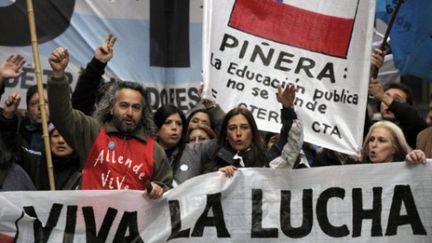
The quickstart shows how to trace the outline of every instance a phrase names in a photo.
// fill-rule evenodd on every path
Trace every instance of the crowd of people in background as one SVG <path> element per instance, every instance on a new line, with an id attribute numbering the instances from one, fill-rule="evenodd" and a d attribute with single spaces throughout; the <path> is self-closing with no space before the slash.
<path id="1" fill-rule="evenodd" d="M 371 102 L 367 109 L 379 111 L 380 116 L 366 111 L 364 142 L 358 157 L 344 154 L 304 142 L 301 120 L 297 117 L 294 104 L 296 87 L 291 84 L 277 89 L 277 98 L 281 106 L 282 127 L 279 133 L 267 133 L 259 130 L 252 114 L 247 108 L 239 106 L 225 112 L 213 101 L 203 98 L 197 106 L 186 114 L 173 104 L 163 105 L 153 112 L 149 104 L 147 91 L 140 84 L 126 81 L 104 82 L 103 76 L 106 66 L 113 56 L 116 37 L 111 33 L 104 42 L 95 49 L 95 54 L 80 75 L 73 93 L 64 74 L 70 60 L 68 50 L 62 47 L 53 50 L 49 58 L 52 75 L 43 89 L 45 104 L 40 104 L 37 86 L 27 89 L 25 114 L 18 109 L 21 99 L 20 95 L 13 93 L 8 95 L 0 111 L 0 190 L 6 191 L 19 190 L 49 190 L 50 186 L 43 140 L 41 108 L 45 110 L 48 120 L 48 133 L 56 190 L 89 189 L 129 189 L 144 190 L 150 198 L 159 198 L 168 190 L 193 177 L 218 170 L 229 177 L 233 176 L 238 168 L 249 167 L 259 167 L 299 169 L 318 166 L 406 161 L 410 163 L 424 163 L 427 158 L 432 158 L 432 104 L 426 117 L 422 117 L 415 108 L 410 89 L 401 83 L 392 83 L 384 87 L 378 79 L 369 80 L 369 94 L 374 97 L 375 103 Z M 20 77 L 25 60 L 21 55 L 12 55 L 0 64 L 0 96 L 5 94 L 5 79 Z M 371 56 L 371 66 L 381 67 L 385 53 L 376 49 Z"/>

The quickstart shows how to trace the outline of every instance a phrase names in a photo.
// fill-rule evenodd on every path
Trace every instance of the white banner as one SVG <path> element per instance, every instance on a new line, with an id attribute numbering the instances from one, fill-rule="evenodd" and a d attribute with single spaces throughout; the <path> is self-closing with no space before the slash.
<path id="1" fill-rule="evenodd" d="M 193 178 L 167 193 L 160 200 L 149 200 L 141 191 L 69 191 L 47 192 L 0 192 L 0 242 L 62 242 L 159 242 L 322 242 L 326 243 L 343 242 L 432 242 L 432 168 L 430 160 L 426 165 L 409 166 L 404 163 L 370 164 L 338 166 L 296 170 L 248 169 L 239 169 L 232 178 L 227 178 L 221 173 L 213 173 Z"/>
<path id="2" fill-rule="evenodd" d="M 371 0 L 331 0 L 327 1 L 271 0 L 204 0 L 204 11 L 203 66 L 206 97 L 215 99 L 225 111 L 241 103 L 252 111 L 260 129 L 268 131 L 279 132 L 281 120 L 279 113 L 280 106 L 276 99 L 277 85 L 297 84 L 296 109 L 305 126 L 305 141 L 345 153 L 352 154 L 358 153 L 362 143 L 364 120 L 366 109 L 371 43 L 375 2 Z"/>
<path id="3" fill-rule="evenodd" d="M 80 71 L 90 61 L 94 54 L 94 49 L 101 44 L 109 33 L 115 34 L 118 39 L 114 48 L 114 56 L 107 67 L 107 74 L 106 79 L 112 78 L 139 82 L 150 88 L 150 95 L 152 108 L 156 109 L 162 105 L 170 102 L 187 112 L 199 101 L 198 90 L 201 81 L 202 59 L 202 0 L 178 0 L 179 5 L 172 1 L 162 0 L 100 0 L 96 1 L 86 0 L 70 0 L 66 1 L 44 0 L 33 1 L 40 46 L 40 57 L 44 82 L 48 79 L 51 71 L 48 61 L 49 54 L 57 47 L 62 46 L 68 49 L 71 56 L 71 62 L 67 70 L 67 75 L 74 88 Z M 10 54 L 22 54 L 28 62 L 23 69 L 24 74 L 15 80 L 8 80 L 4 97 L 13 92 L 17 92 L 24 97 L 28 87 L 35 84 L 36 78 L 33 61 L 25 0 L 0 0 L 0 61 L 6 60 Z M 24 98 L 20 108 L 26 107 Z"/>

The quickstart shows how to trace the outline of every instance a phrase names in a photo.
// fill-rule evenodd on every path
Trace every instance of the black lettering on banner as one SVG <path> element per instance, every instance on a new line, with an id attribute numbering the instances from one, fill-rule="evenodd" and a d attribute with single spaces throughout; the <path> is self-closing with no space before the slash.
<path id="1" fill-rule="evenodd" d="M 166 89 L 163 89 L 160 94 L 161 105 L 162 104 L 168 104 L 173 102 L 170 102 L 168 95 L 168 93 Z"/>
<path id="2" fill-rule="evenodd" d="M 19 81 L 25 73 L 24 72 L 21 76 L 13 79 L 12 78 L 6 79 L 4 79 L 4 82 L 3 80 L 5 87 L 16 87 Z M 24 71 L 24 68 L 23 69 Z"/>
<path id="3" fill-rule="evenodd" d="M 212 51 L 210 58 L 210 65 L 215 68 L 215 69 L 220 70 L 221 68 L 222 63 L 220 59 L 216 58 L 214 58 L 214 54 Z"/>
<path id="4" fill-rule="evenodd" d="M 191 102 L 189 102 L 189 107 L 191 107 L 187 109 L 189 109 L 195 106 L 200 100 L 201 99 L 198 93 L 198 89 L 196 88 L 190 88 L 187 93 L 188 93 L 188 96 L 191 101 L 195 101 L 195 103 Z"/>
<path id="5" fill-rule="evenodd" d="M 283 233 L 287 236 L 291 238 L 301 238 L 307 236 L 311 232 L 313 224 L 313 193 L 312 189 L 304 189 L 303 192 L 302 204 L 303 208 L 302 224 L 298 227 L 293 227 L 291 223 L 291 191 L 281 191 L 281 207 L 280 211 L 281 229 Z"/>
<path id="6" fill-rule="evenodd" d="M 278 229 L 276 228 L 263 228 L 262 225 L 262 216 L 263 218 L 262 206 L 263 194 L 261 189 L 252 189 L 252 222 L 251 237 L 254 238 L 277 238 L 278 236 Z"/>
<path id="7" fill-rule="evenodd" d="M 327 204 L 330 198 L 336 197 L 339 198 L 344 199 L 345 194 L 345 190 L 343 188 L 331 187 L 322 192 L 317 200 L 316 211 L 317 219 L 320 226 L 323 232 L 328 235 L 332 237 L 343 237 L 349 235 L 349 228 L 345 225 L 339 226 L 335 226 L 330 223 L 327 212 Z"/>
<path id="8" fill-rule="evenodd" d="M 240 40 L 229 34 L 225 33 L 219 48 L 219 51 L 223 52 L 228 49 L 232 49 L 238 51 L 238 58 L 247 60 L 246 53 L 249 47 L 250 63 L 256 63 L 258 59 L 264 66 L 271 67 L 277 70 L 288 72 L 294 69 L 294 74 L 299 74 L 303 73 L 310 78 L 315 78 L 319 81 L 325 78 L 329 80 L 331 83 L 335 83 L 334 67 L 333 63 L 326 63 L 323 68 L 315 66 L 317 64 L 313 59 L 306 57 L 296 57 L 294 54 L 279 50 L 279 53 L 274 54 L 277 50 L 271 47 L 269 43 L 263 42 L 250 48 L 248 40 Z M 237 68 L 230 65 L 227 71 L 229 74 L 233 74 L 232 70 Z M 314 77 L 313 73 L 318 73 L 317 77 Z M 247 66 L 242 70 L 246 73 Z M 240 77 L 240 73 L 236 72 L 235 74 Z M 255 79 L 255 80 L 259 82 L 260 77 Z M 250 80 L 254 78 L 246 77 Z M 316 70 L 320 68 L 322 70 Z"/>
<path id="9" fill-rule="evenodd" d="M 200 98 L 198 94 L 198 89 L 194 87 L 188 89 L 182 88 L 172 89 L 174 88 L 168 89 L 163 89 L 159 90 L 153 87 L 146 88 L 148 100 L 152 110 L 155 110 L 162 106 L 170 103 L 174 104 L 178 107 L 183 111 L 186 112 L 191 109 L 199 102 Z M 195 102 L 188 102 L 187 99 L 188 99 Z"/>
<path id="10" fill-rule="evenodd" d="M 181 230 L 181 216 L 180 205 L 178 200 L 171 200 L 167 203 L 169 203 L 169 207 L 171 223 L 171 233 L 167 240 L 168 241 L 172 239 L 179 238 L 188 238 L 190 233 L 190 228 L 184 229 L 186 230 Z"/>
<path id="11" fill-rule="evenodd" d="M 76 226 L 77 212 L 78 207 L 75 205 L 70 205 L 66 207 L 68 208 L 67 209 L 66 224 L 63 238 L 63 242 L 66 243 L 72 243 L 74 239 L 75 230 Z"/>
<path id="12" fill-rule="evenodd" d="M 342 139 L 341 135 L 337 126 L 333 126 L 323 123 L 322 124 L 317 121 L 313 121 L 312 124 L 312 130 L 317 133 L 323 132 L 322 133 L 336 136 L 340 139 Z"/>
<path id="13" fill-rule="evenodd" d="M 21 83 L 21 88 L 26 89 L 35 84 L 36 77 L 34 72 L 35 71 L 25 67 L 23 68 L 24 74 L 23 76 L 22 74 Z M 33 73 L 35 75 L 27 75 Z M 28 82 L 29 81 L 31 82 Z"/>
<path id="14" fill-rule="evenodd" d="M 178 0 L 174 1 L 170 0 L 150 0 L 150 66 L 167 67 L 190 67 L 189 40 L 189 0 Z"/>
<path id="15" fill-rule="evenodd" d="M 269 121 L 273 120 L 277 123 L 279 123 L 279 113 L 262 108 L 257 106 L 244 103 L 241 103 L 237 106 L 249 109 L 253 116 L 257 119 L 267 120 Z"/>
<path id="16" fill-rule="evenodd" d="M 385 235 L 388 236 L 397 235 L 397 228 L 402 225 L 410 224 L 414 235 L 427 235 L 426 231 L 423 225 L 418 212 L 416 206 L 411 190 L 409 185 L 395 185 L 394 192 L 392 202 L 389 215 L 387 229 Z M 407 215 L 400 215 L 402 204 L 404 204 L 406 211 Z"/>
<path id="17" fill-rule="evenodd" d="M 194 237 L 203 237 L 204 227 L 216 227 L 217 233 L 217 238 L 229 238 L 230 236 L 225 224 L 222 206 L 221 201 L 221 193 L 217 193 L 215 194 L 207 194 L 207 200 L 206 205 L 204 211 L 199 218 L 196 223 L 191 236 Z M 209 210 L 212 209 L 213 217 L 208 216 Z"/>
<path id="18" fill-rule="evenodd" d="M 229 79 L 226 86 L 228 88 L 236 89 L 240 91 L 243 91 L 245 87 L 244 83 L 238 82 L 234 81 L 236 80 Z"/>
<path id="19" fill-rule="evenodd" d="M 331 83 L 335 83 L 335 77 L 333 63 L 326 63 L 326 64 L 319 74 L 318 74 L 317 78 L 318 80 L 322 80 L 323 78 L 327 78 L 329 79 Z"/>
<path id="20" fill-rule="evenodd" d="M 244 58 L 247 48 L 249 44 L 249 41 L 245 40 L 243 43 L 241 50 L 239 54 L 239 58 L 242 59 Z"/>
<path id="21" fill-rule="evenodd" d="M 124 212 L 124 213 L 118 226 L 116 233 L 114 237 L 113 242 L 129 242 L 144 243 L 144 242 L 139 234 L 137 219 L 137 214 L 136 210 L 131 212 Z M 127 229 L 129 233 L 129 236 L 125 236 Z"/>
<path id="22" fill-rule="evenodd" d="M 315 67 L 315 63 L 312 59 L 303 57 L 302 56 L 299 60 L 298 64 L 294 72 L 294 73 L 299 74 L 302 69 L 306 75 L 310 78 L 312 78 L 314 77 L 311 72 L 310 70 L 314 68 Z"/>
<path id="23" fill-rule="evenodd" d="M 281 51 L 275 64 L 275 69 L 278 69 L 282 71 L 290 71 L 291 69 L 291 68 L 284 66 L 282 66 L 283 63 L 287 63 L 290 64 L 294 62 L 290 59 L 294 57 L 294 55 L 293 54 L 282 51 Z M 287 57 L 289 58 L 286 58 Z"/>
<path id="24" fill-rule="evenodd" d="M 147 87 L 146 90 L 148 98 L 149 105 L 150 105 L 152 110 L 155 110 L 159 108 L 161 103 L 160 100 L 160 98 L 158 90 L 152 87 Z"/>
<path id="25" fill-rule="evenodd" d="M 176 96 L 176 106 L 181 110 L 188 110 L 188 107 L 182 104 L 184 104 L 186 100 L 186 97 L 183 95 L 186 93 L 186 89 L 184 88 L 179 88 L 181 89 L 176 89 L 175 98 Z"/>
<path id="26" fill-rule="evenodd" d="M 175 90 L 173 89 L 169 89 L 169 97 L 168 95 L 169 99 L 169 103 L 174 104 L 175 96 L 174 98 Z"/>
<path id="27" fill-rule="evenodd" d="M 89 242 L 105 242 L 106 240 L 111 227 L 116 216 L 118 211 L 116 209 L 112 208 L 108 208 L 99 231 L 96 235 L 96 226 L 94 212 L 92 207 L 82 207 L 83 214 L 85 223 L 86 233 L 86 241 Z"/>
<path id="28" fill-rule="evenodd" d="M 353 228 L 352 237 L 357 237 L 361 236 L 362 227 L 362 223 L 364 219 L 372 219 L 371 230 L 371 236 L 374 237 L 383 235 L 382 230 L 381 222 L 382 202 L 382 187 L 373 187 L 373 202 L 372 209 L 363 209 L 363 205 L 362 188 L 353 188 L 352 190 L 353 216 L 352 214 L 353 220 Z"/>
<path id="29" fill-rule="evenodd" d="M 31 86 L 35 85 L 36 83 L 36 78 L 35 69 L 33 68 L 23 67 L 23 74 L 16 78 L 12 79 L 6 79 L 5 82 L 5 87 L 12 88 L 17 87 L 19 83 L 21 83 L 20 84 L 19 88 L 23 89 L 27 89 Z M 52 71 L 50 70 L 43 70 L 43 79 L 44 83 L 46 83 L 48 79 L 48 77 L 52 75 Z M 72 73 L 68 72 L 65 73 L 66 78 L 70 85 L 73 81 L 73 77 Z"/>
<path id="30" fill-rule="evenodd" d="M 325 91 L 317 89 L 315 89 L 314 92 L 313 97 L 313 101 L 327 100 L 328 101 L 337 103 L 358 105 L 358 94 L 350 94 L 350 91 L 345 89 L 339 90 L 334 89 L 333 91 L 329 90 L 330 91 Z"/>
<path id="31" fill-rule="evenodd" d="M 268 99 L 268 91 L 264 89 L 263 90 L 259 89 L 261 88 L 256 87 L 252 88 L 252 95 L 255 96 L 259 96 L 264 99 Z"/>
<path id="32" fill-rule="evenodd" d="M 269 49 L 267 56 L 265 54 L 261 47 L 259 45 L 255 45 L 250 60 L 251 62 L 255 62 L 257 56 L 261 57 L 259 58 L 262 62 L 264 66 L 269 66 L 271 62 L 274 53 L 274 49 L 272 48 Z M 268 43 L 261 43 L 264 45 L 268 46 Z"/>
<path id="33" fill-rule="evenodd" d="M 34 236 L 34 241 L 37 242 L 47 242 L 53 229 L 57 224 L 63 205 L 61 204 L 54 203 L 51 208 L 45 227 L 43 227 L 41 222 L 38 218 L 34 208 L 35 207 L 31 206 L 23 207 L 25 213 L 32 217 L 36 218 L 33 224 Z"/>
<path id="34" fill-rule="evenodd" d="M 221 45 L 219 49 L 220 51 L 224 51 L 226 47 L 228 48 L 232 48 L 238 46 L 238 40 L 233 36 L 228 34 L 224 34 L 223 39 Z M 243 58 L 244 54 L 246 50 L 247 49 L 243 50 L 243 48 L 240 54 L 241 58 Z M 248 43 L 247 41 L 245 42 Z M 247 48 L 247 44 L 246 45 Z"/>
<path id="35" fill-rule="evenodd" d="M 278 116 L 279 118 L 279 113 L 278 113 L 274 111 L 269 111 L 269 117 L 268 119 L 269 121 L 274 120 L 274 122 L 279 123 Z"/>

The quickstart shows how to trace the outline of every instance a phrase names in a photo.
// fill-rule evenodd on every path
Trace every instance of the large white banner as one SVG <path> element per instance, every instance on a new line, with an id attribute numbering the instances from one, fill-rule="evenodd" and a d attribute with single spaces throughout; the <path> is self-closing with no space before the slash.
<path id="1" fill-rule="evenodd" d="M 248 169 L 239 169 L 232 178 L 227 178 L 221 173 L 213 173 L 193 178 L 167 193 L 160 200 L 150 200 L 141 191 L 69 191 L 47 192 L 0 192 L 0 242 L 104 242 L 300 242 L 413 242 L 432 242 L 432 168 L 430 160 L 426 165 L 409 166 L 404 163 L 349 165 L 296 170 Z"/>
<path id="2" fill-rule="evenodd" d="M 80 71 L 89 62 L 94 54 L 94 49 L 101 44 L 109 33 L 115 34 L 118 39 L 114 48 L 114 58 L 108 63 L 106 79 L 112 78 L 139 82 L 148 87 L 152 107 L 156 109 L 165 103 L 172 103 L 185 111 L 190 109 L 199 101 L 198 89 L 202 78 L 201 74 L 202 66 L 202 0 L 96 0 L 70 0 L 66 1 L 48 0 L 37 0 L 33 2 L 40 46 L 40 58 L 43 69 L 42 73 L 45 83 L 48 78 L 51 70 L 47 60 L 51 51 L 60 46 L 67 48 L 71 56 L 71 62 L 67 70 L 67 75 L 74 88 Z M 21 54 L 26 58 L 27 63 L 23 70 L 24 74 L 18 78 L 7 82 L 6 95 L 16 91 L 24 97 L 28 87 L 36 82 L 29 32 L 26 5 L 26 0 L 0 0 L 0 61 L 5 60 L 10 54 Z M 26 107 L 24 98 L 20 108 Z"/>
<path id="3" fill-rule="evenodd" d="M 357 154 L 361 146 L 366 109 L 371 43 L 375 2 L 371 0 L 330 0 L 326 1 L 278 0 L 204 0 L 204 7 L 203 67 L 206 96 L 214 99 L 226 110 L 241 104 L 249 108 L 255 117 L 261 130 L 279 132 L 281 120 L 279 113 L 281 107 L 276 98 L 277 86 L 292 83 L 297 86 L 296 108 L 305 126 L 305 141 L 346 153 Z"/>

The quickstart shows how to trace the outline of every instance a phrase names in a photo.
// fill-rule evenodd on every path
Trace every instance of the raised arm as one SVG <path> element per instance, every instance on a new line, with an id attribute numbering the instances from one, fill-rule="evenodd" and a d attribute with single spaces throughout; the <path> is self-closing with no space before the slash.
<path id="1" fill-rule="evenodd" d="M 51 66 L 53 72 L 51 77 L 48 82 L 48 94 L 49 108 L 51 116 L 51 120 L 55 126 L 66 140 L 68 144 L 72 146 L 78 153 L 82 163 L 86 159 L 88 150 L 90 147 L 99 130 L 100 126 L 98 122 L 94 118 L 87 116 L 81 112 L 73 109 L 70 98 L 70 87 L 65 76 L 65 70 L 69 62 L 69 54 L 66 48 L 61 47 L 54 50 L 49 57 L 49 63 Z"/>
<path id="2" fill-rule="evenodd" d="M 0 63 L 0 98 L 2 97 L 1 96 L 4 92 L 4 80 L 8 78 L 15 78 L 21 75 L 22 73 L 22 68 L 25 63 L 24 57 L 20 55 L 10 55 L 4 62 Z"/>
<path id="3" fill-rule="evenodd" d="M 284 90 L 281 86 L 278 87 L 277 100 L 282 104 L 281 115 L 282 127 L 280 131 L 280 135 L 278 139 L 270 149 L 268 153 L 268 157 L 272 159 L 280 155 L 283 147 L 287 141 L 289 132 L 293 123 L 293 121 L 297 119 L 297 116 L 294 110 L 295 90 L 295 86 L 292 84 L 288 84 Z"/>
<path id="4" fill-rule="evenodd" d="M 104 74 L 105 68 L 108 62 L 112 59 L 114 50 L 114 45 L 117 39 L 113 34 L 109 34 L 104 42 L 99 46 L 95 50 L 95 54 L 91 61 L 87 65 L 85 70 L 80 75 L 76 86 L 74 91 L 72 95 L 72 104 L 74 108 L 80 110 L 84 113 L 88 115 L 92 114 L 94 110 L 97 97 L 98 90 L 103 83 L 102 75 Z"/>
<path id="5" fill-rule="evenodd" d="M 282 123 L 282 127 L 279 138 L 273 145 L 267 153 L 267 157 L 271 160 L 269 166 L 273 168 L 293 168 L 300 153 L 303 142 L 303 127 L 294 110 L 295 93 L 296 89 L 293 84 L 289 84 L 283 91 L 279 85 L 278 90 L 277 98 L 284 108 L 281 111 Z"/>

